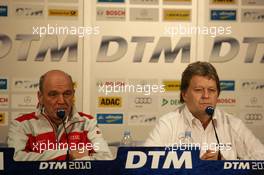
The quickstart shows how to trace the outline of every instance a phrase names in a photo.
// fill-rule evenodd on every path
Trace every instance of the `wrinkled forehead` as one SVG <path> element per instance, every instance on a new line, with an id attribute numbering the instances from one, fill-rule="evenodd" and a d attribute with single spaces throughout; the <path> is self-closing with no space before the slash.
<path id="1" fill-rule="evenodd" d="M 73 89 L 73 84 L 72 80 L 70 76 L 63 72 L 55 71 L 51 71 L 53 72 L 49 72 L 45 75 L 43 85 L 44 86 L 43 89 L 62 88 L 67 89 Z"/>

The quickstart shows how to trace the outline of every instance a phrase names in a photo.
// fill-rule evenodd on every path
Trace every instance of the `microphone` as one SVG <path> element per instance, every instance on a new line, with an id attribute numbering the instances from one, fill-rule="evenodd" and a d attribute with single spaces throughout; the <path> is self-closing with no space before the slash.
<path id="1" fill-rule="evenodd" d="M 66 137 L 67 143 L 67 148 L 66 161 L 69 161 L 69 142 L 68 135 L 64 122 L 63 118 L 64 120 L 65 116 L 65 110 L 63 109 L 58 109 L 56 113 L 58 117 L 62 120 L 64 130 L 65 130 Z"/>
<path id="2" fill-rule="evenodd" d="M 57 111 L 57 115 L 60 119 L 64 119 L 65 115 L 65 110 L 63 109 L 58 109 Z"/>
<path id="3" fill-rule="evenodd" d="M 214 107 L 210 106 L 207 106 L 205 110 L 206 114 L 212 119 L 213 117 L 214 111 Z M 215 127 L 213 120 L 212 121 L 212 123 L 215 134 L 215 136 L 217 140 L 218 145 L 220 148 L 220 144 L 219 140 Z M 221 160 L 221 153 L 219 148 L 218 159 L 219 160 Z"/>

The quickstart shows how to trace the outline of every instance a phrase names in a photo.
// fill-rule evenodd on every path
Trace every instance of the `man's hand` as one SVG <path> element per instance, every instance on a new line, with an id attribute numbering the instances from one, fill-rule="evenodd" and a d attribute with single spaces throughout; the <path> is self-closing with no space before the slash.
<path id="1" fill-rule="evenodd" d="M 219 152 L 220 151 L 208 150 L 202 155 L 201 159 L 204 160 L 218 160 L 218 156 Z"/>
<path id="2" fill-rule="evenodd" d="M 70 153 L 70 158 L 71 160 L 80 159 L 86 156 L 88 156 L 88 150 L 84 149 L 85 150 L 71 150 Z"/>

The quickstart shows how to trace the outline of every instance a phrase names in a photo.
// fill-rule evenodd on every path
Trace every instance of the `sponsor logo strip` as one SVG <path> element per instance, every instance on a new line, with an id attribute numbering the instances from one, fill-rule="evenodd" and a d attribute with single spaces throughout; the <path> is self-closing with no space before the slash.
<path id="1" fill-rule="evenodd" d="M 164 81 L 163 82 L 164 88 L 166 92 L 168 92 L 179 91 L 180 89 L 180 81 L 178 80 L 174 81 L 176 80 L 166 80 Z"/>
<path id="2" fill-rule="evenodd" d="M 237 15 L 236 10 L 211 10 L 211 20 L 218 21 L 236 21 Z"/>
<path id="3" fill-rule="evenodd" d="M 158 21 L 159 19 L 159 9 L 155 8 L 131 8 L 130 11 L 130 20 L 133 21 Z"/>
<path id="4" fill-rule="evenodd" d="M 221 80 L 220 83 L 220 87 L 221 91 L 234 91 L 235 89 L 235 81 L 231 80 Z"/>
<path id="5" fill-rule="evenodd" d="M 97 120 L 98 124 L 122 124 L 123 122 L 123 114 L 109 114 L 103 113 L 105 114 L 100 113 L 98 114 L 97 115 Z"/>
<path id="6" fill-rule="evenodd" d="M 101 7 L 97 7 L 96 12 L 97 10 L 96 15 L 96 20 L 102 21 L 106 20 L 117 21 L 124 21 L 126 16 L 126 12 L 125 8 L 111 8 Z"/>
<path id="7" fill-rule="evenodd" d="M 154 5 L 158 5 L 159 0 L 130 0 L 130 2 L 129 0 L 130 4 L 141 4 Z"/>
<path id="8" fill-rule="evenodd" d="M 101 2 L 114 3 L 124 3 L 126 1 L 124 0 L 97 0 L 97 2 Z"/>
<path id="9" fill-rule="evenodd" d="M 242 5 L 264 5 L 264 1 L 262 0 L 242 0 Z"/>
<path id="10" fill-rule="evenodd" d="M 226 5 L 230 5 L 237 4 L 237 0 L 211 0 L 211 4 L 217 4 Z"/>
<path id="11" fill-rule="evenodd" d="M 98 97 L 98 106 L 101 107 L 122 107 L 122 98 L 120 97 Z"/>
<path id="12" fill-rule="evenodd" d="M 171 4 L 175 5 L 177 4 L 178 5 L 190 5 L 192 1 L 193 0 L 163 0 L 163 4 L 166 4 L 171 5 L 169 4 L 173 5 Z"/>
<path id="13" fill-rule="evenodd" d="M 6 125 L 7 125 L 7 123 L 8 119 L 7 121 L 8 113 L 6 112 L 0 112 L 0 124 L 1 126 Z"/>
<path id="14" fill-rule="evenodd" d="M 77 17 L 78 15 L 78 10 L 74 9 L 55 9 L 51 8 L 53 9 L 48 9 L 48 15 L 51 16 L 58 16 L 62 17 L 60 16 L 71 17 Z"/>
<path id="15" fill-rule="evenodd" d="M 3 90 L 7 90 L 8 88 L 8 80 L 5 78 L 0 78 L 0 91 Z"/>
<path id="16" fill-rule="evenodd" d="M 179 9 L 164 9 L 163 12 L 163 20 L 166 21 L 191 21 L 191 10 Z"/>
<path id="17" fill-rule="evenodd" d="M 8 15 L 8 7 L 6 6 L 0 6 L 0 17 L 7 17 Z"/>
<path id="18" fill-rule="evenodd" d="M 242 9 L 241 16 L 241 21 L 244 22 L 264 22 L 264 9 Z"/>

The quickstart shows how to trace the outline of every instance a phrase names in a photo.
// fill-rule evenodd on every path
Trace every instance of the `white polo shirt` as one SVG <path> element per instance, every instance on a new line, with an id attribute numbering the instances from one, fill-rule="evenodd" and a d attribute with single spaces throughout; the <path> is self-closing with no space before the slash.
<path id="1" fill-rule="evenodd" d="M 209 123 L 206 129 L 203 128 L 202 124 L 198 119 L 193 116 L 185 104 L 178 107 L 175 111 L 162 116 L 157 124 L 146 141 L 144 146 L 166 146 L 179 145 L 182 141 L 181 142 L 182 137 L 186 131 L 191 132 L 191 136 L 194 144 L 196 145 L 200 145 L 201 152 L 200 153 L 200 157 L 204 154 L 207 149 L 217 144 L 217 142 L 213 127 L 212 122 Z M 238 159 L 249 160 L 264 160 L 264 146 L 253 134 L 245 125 L 241 120 L 227 113 L 216 108 L 213 116 L 213 120 L 215 125 L 221 147 L 220 151 L 223 156 L 226 160 L 234 160 Z"/>

